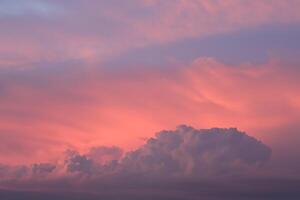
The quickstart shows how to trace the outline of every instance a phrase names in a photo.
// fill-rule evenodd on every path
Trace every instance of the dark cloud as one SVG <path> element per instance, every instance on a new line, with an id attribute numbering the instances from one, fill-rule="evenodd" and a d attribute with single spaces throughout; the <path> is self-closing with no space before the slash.
<path id="1" fill-rule="evenodd" d="M 259 141 L 234 128 L 225 129 L 215 128 L 198 130 L 185 125 L 180 125 L 176 130 L 164 131 L 157 133 L 155 138 L 148 139 L 144 145 L 134 151 L 128 152 L 122 158 L 122 150 L 116 147 L 95 147 L 85 154 L 81 154 L 75 151 L 67 151 L 64 164 L 67 172 L 88 174 L 97 176 L 101 174 L 109 174 L 114 171 L 114 176 L 120 176 L 127 175 L 131 176 L 138 175 L 138 177 L 191 177 L 208 178 L 225 176 L 230 176 L 248 173 L 252 170 L 260 167 L 271 157 L 271 149 Z"/>
<path id="2" fill-rule="evenodd" d="M 206 200 L 227 199 L 234 200 L 261 199 L 298 199 L 300 194 L 297 188 L 300 184 L 300 179 L 276 178 L 276 174 L 270 177 L 263 175 L 264 170 L 273 170 L 263 163 L 269 162 L 271 154 L 271 149 L 259 141 L 234 128 L 195 129 L 185 125 L 181 125 L 175 130 L 157 132 L 156 137 L 148 139 L 144 145 L 134 151 L 128 152 L 123 156 L 122 150 L 117 147 L 95 147 L 84 154 L 69 149 L 63 161 L 55 164 L 45 163 L 34 164 L 30 166 L 15 167 L 0 165 L 0 174 L 14 174 L 14 179 L 0 185 L 15 189 L 0 191 L 0 199 L 21 200 L 25 199 L 36 200 L 58 199 L 71 200 L 83 199 L 87 200 L 106 199 L 159 199 L 202 199 Z M 27 189 L 22 191 L 16 191 L 23 188 Z M 31 192 L 36 189 L 41 192 Z M 27 177 L 27 179 L 20 178 Z"/>
<path id="3" fill-rule="evenodd" d="M 28 166 L 23 165 L 17 166 L 11 166 L 3 164 L 0 164 L 0 182 L 7 180 L 18 179 L 20 179 L 28 175 L 30 170 Z"/>
<path id="4" fill-rule="evenodd" d="M 67 172 L 78 172 L 87 173 L 91 173 L 93 165 L 93 161 L 90 159 L 85 155 L 80 155 L 78 152 L 74 151 L 67 151 L 67 156 L 65 162 Z"/>
<path id="5" fill-rule="evenodd" d="M 47 175 L 55 170 L 56 166 L 54 164 L 46 163 L 41 163 L 37 164 L 33 164 L 32 167 L 32 171 L 33 175 L 42 176 L 43 176 Z"/>
<path id="6" fill-rule="evenodd" d="M 116 160 L 120 160 L 123 154 L 123 150 L 118 147 L 111 147 L 101 146 L 99 147 L 95 147 L 91 148 L 89 152 L 88 151 L 87 156 L 97 163 L 104 164 L 111 161 Z"/>
<path id="7" fill-rule="evenodd" d="M 127 153 L 122 163 L 127 170 L 134 172 L 143 172 L 146 174 L 174 175 L 185 176 L 215 176 L 230 175 L 242 172 L 249 167 L 256 167 L 267 161 L 271 155 L 271 149 L 255 139 L 241 132 L 234 128 L 226 129 L 212 128 L 214 129 L 202 129 L 198 130 L 188 126 L 183 125 L 178 127 L 175 131 L 164 131 L 157 133 L 156 138 L 149 139 L 145 145 L 135 151 Z"/>
<path id="8" fill-rule="evenodd" d="M 57 166 L 55 164 L 49 163 L 36 163 L 29 166 L 25 165 L 18 165 L 14 166 L 2 164 L 0 164 L 0 183 L 8 181 L 10 182 L 13 181 L 17 181 L 29 180 L 30 178 L 34 179 L 47 178 L 48 175 L 52 175 L 50 174 L 53 173 Z"/>

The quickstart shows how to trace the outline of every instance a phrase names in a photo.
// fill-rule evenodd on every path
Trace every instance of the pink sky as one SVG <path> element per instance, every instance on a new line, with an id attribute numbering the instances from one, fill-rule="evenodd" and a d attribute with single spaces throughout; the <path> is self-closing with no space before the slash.
<path id="1" fill-rule="evenodd" d="M 300 0 L 102 0 L 18 0 L 1 0 L 0 7 L 0 199 L 4 198 L 1 188 L 28 189 L 43 190 L 39 184 L 57 191 L 57 186 L 79 180 L 79 185 L 68 187 L 72 192 L 77 187 L 85 191 L 85 187 L 110 183 L 117 187 L 120 180 L 135 180 L 131 173 L 136 171 L 138 178 L 147 185 L 147 177 L 165 175 L 182 181 L 186 178 L 195 181 L 213 177 L 219 173 L 225 177 L 235 171 L 253 178 L 292 178 L 299 179 L 299 175 L 295 175 L 300 165 L 297 158 L 300 152 L 299 120 L 300 116 L 300 21 Z M 203 174 L 199 175 L 196 170 L 203 170 Z"/>
<path id="2" fill-rule="evenodd" d="M 237 66 L 226 65 L 212 58 L 199 58 L 189 65 L 179 69 L 170 71 L 146 69 L 129 72 L 110 72 L 93 69 L 70 69 L 64 73 L 45 74 L 30 72 L 26 75 L 19 74 L 18 83 L 13 83 L 8 76 L 4 82 L 6 86 L 6 95 L 1 101 L 1 129 L 5 131 L 1 134 L 3 144 L 2 149 L 1 161 L 15 163 L 39 161 L 46 161 L 68 148 L 73 148 L 85 151 L 94 146 L 104 145 L 111 146 L 120 146 L 128 150 L 138 147 L 144 142 L 143 138 L 149 138 L 156 132 L 163 129 L 171 129 L 180 124 L 188 124 L 198 128 L 221 127 L 237 127 L 258 138 L 269 138 L 273 128 L 288 126 L 298 122 L 300 104 L 298 70 L 279 61 L 274 59 L 265 64 L 257 65 L 248 64 Z M 31 157 L 24 156 L 30 152 Z"/>

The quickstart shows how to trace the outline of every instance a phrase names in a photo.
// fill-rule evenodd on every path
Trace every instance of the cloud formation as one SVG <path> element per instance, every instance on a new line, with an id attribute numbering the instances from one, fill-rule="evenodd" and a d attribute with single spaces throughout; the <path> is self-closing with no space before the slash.
<path id="1" fill-rule="evenodd" d="M 123 151 L 121 148 L 113 146 L 114 147 L 109 147 L 102 146 L 98 147 L 92 147 L 86 155 L 91 159 L 93 160 L 99 164 L 105 164 L 114 160 L 119 160 L 121 159 L 123 155 Z"/>
<path id="2" fill-rule="evenodd" d="M 174 177 L 187 178 L 208 178 L 228 176 L 235 174 L 240 176 L 239 171 L 246 175 L 249 167 L 256 169 L 269 160 L 271 155 L 271 149 L 259 141 L 234 128 L 226 129 L 215 128 L 211 129 L 202 129 L 198 130 L 185 125 L 180 125 L 175 131 L 162 131 L 156 134 L 156 137 L 148 139 L 144 145 L 133 151 L 129 151 L 121 158 L 120 149 L 116 147 L 103 147 L 93 148 L 86 154 L 81 154 L 75 151 L 68 150 L 65 154 L 63 161 L 55 164 L 45 163 L 34 164 L 30 166 L 16 167 L 2 166 L 1 172 L 11 177 L 11 179 L 26 178 L 41 178 L 49 176 L 53 173 L 57 175 L 62 173 L 62 176 L 69 174 L 78 175 L 86 175 L 89 177 L 95 177 L 100 178 L 109 174 L 114 177 L 134 176 L 147 179 L 151 177 L 162 178 L 170 178 Z"/>
<path id="3" fill-rule="evenodd" d="M 102 198 L 117 199 L 149 199 L 153 198 L 160 199 L 194 199 L 195 196 L 210 200 L 221 199 L 245 199 L 250 196 L 256 199 L 272 199 L 281 198 L 294 199 L 300 196 L 299 192 L 296 188 L 300 183 L 297 179 L 278 179 L 274 173 L 271 177 L 260 174 L 260 170 L 272 170 L 268 164 L 271 154 L 271 149 L 259 141 L 234 128 L 195 129 L 189 126 L 181 125 L 175 130 L 164 130 L 157 133 L 155 137 L 147 140 L 144 145 L 133 151 L 127 152 L 123 157 L 119 157 L 121 151 L 116 147 L 99 147 L 92 150 L 94 156 L 99 151 L 97 159 L 117 154 L 118 160 L 112 160 L 102 164 L 96 162 L 88 156 L 90 152 L 83 154 L 73 151 L 67 151 L 63 160 L 55 164 L 43 163 L 20 167 L 1 166 L 0 173 L 10 175 L 10 179 L 1 179 L 1 186 L 0 197 L 15 200 L 19 200 L 25 197 L 31 199 L 45 199 L 62 198 L 68 200 L 86 199 L 91 200 Z"/>
<path id="4" fill-rule="evenodd" d="M 118 0 L 111 2 L 93 0 L 88 2 L 84 1 L 37 1 L 33 0 L 27 1 L 1 1 L 0 17 L 2 29 L 0 35 L 0 68 L 27 68 L 69 62 L 79 65 L 84 63 L 91 65 L 113 59 L 117 56 L 136 48 L 167 43 L 187 38 L 199 37 L 199 38 L 257 27 L 270 24 L 286 24 L 299 23 L 300 17 L 298 10 L 299 1 L 295 0 L 282 1 L 278 0 L 269 1 L 249 0 L 230 0 L 225 2 L 220 0 L 193 0 L 189 1 L 181 0 L 152 1 L 146 0 L 120 1 Z"/>
<path id="5" fill-rule="evenodd" d="M 157 133 L 156 138 L 152 138 L 147 141 L 145 145 L 135 151 L 128 153 L 122 162 L 126 169 L 134 173 L 134 172 L 152 176 L 155 174 L 162 176 L 189 176 L 193 177 L 197 176 L 208 177 L 215 176 L 230 175 L 244 169 L 248 166 L 257 166 L 265 162 L 270 158 L 271 150 L 260 142 L 233 128 L 229 129 L 201 129 L 199 130 L 183 125 L 178 127 L 175 131 L 164 131 Z"/>

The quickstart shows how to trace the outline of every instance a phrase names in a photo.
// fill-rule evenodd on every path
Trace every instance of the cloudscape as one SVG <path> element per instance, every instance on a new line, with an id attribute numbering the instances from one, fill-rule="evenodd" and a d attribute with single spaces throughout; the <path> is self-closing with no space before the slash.
<path id="1" fill-rule="evenodd" d="M 108 199 L 141 200 L 146 199 L 171 200 L 212 200 L 225 199 L 231 200 L 272 199 L 300 200 L 300 132 L 300 0 L 81 0 L 1 0 L 0 8 L 0 200 L 91 200 Z"/>

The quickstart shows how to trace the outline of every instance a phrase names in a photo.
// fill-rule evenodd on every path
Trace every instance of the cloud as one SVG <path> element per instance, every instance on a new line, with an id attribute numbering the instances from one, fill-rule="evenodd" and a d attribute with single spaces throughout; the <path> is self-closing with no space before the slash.
<path id="1" fill-rule="evenodd" d="M 93 165 L 93 161 L 90 159 L 85 155 L 80 155 L 78 152 L 74 151 L 68 151 L 67 153 L 67 157 L 65 161 L 66 166 L 67 170 L 67 172 L 77 172 L 90 173 L 92 169 Z"/>
<path id="2" fill-rule="evenodd" d="M 29 172 L 29 167 L 24 165 L 14 166 L 7 165 L 3 164 L 0 164 L 0 168 L 1 182 L 8 180 L 21 179 L 27 176 Z"/>
<path id="3" fill-rule="evenodd" d="M 234 174 L 240 175 L 238 172 L 249 173 L 248 168 L 258 169 L 261 165 L 269 160 L 271 155 L 271 149 L 259 141 L 234 128 L 226 129 L 215 128 L 209 129 L 195 129 L 185 125 L 180 125 L 176 130 L 164 131 L 157 133 L 155 138 L 148 139 L 145 144 L 133 151 L 129 151 L 122 158 L 120 149 L 116 147 L 94 147 L 86 154 L 81 154 L 72 150 L 67 151 L 63 162 L 59 162 L 55 164 L 45 163 L 34 164 L 29 167 L 16 168 L 2 167 L 3 172 L 11 171 L 15 175 L 20 174 L 20 169 L 24 170 L 22 175 L 32 175 L 33 179 L 46 176 L 52 173 L 62 174 L 85 175 L 89 177 L 100 177 L 108 175 L 115 177 L 131 176 L 143 177 L 146 179 L 153 177 L 161 178 L 163 177 L 168 178 L 177 177 L 184 178 L 198 177 L 199 179 L 217 177 L 230 176 Z"/>
<path id="4" fill-rule="evenodd" d="M 110 173 L 113 168 L 114 170 L 116 166 L 122 158 L 123 150 L 118 147 L 112 147 L 101 146 L 97 147 L 92 147 L 88 152 L 84 154 L 80 154 L 80 153 L 74 150 L 67 150 L 65 153 L 64 163 L 59 163 L 59 167 L 61 170 L 65 170 L 65 172 L 72 173 L 95 176 Z"/>
<path id="5" fill-rule="evenodd" d="M 107 61 L 136 48 L 179 41 L 186 38 L 204 38 L 208 36 L 234 32 L 239 30 L 255 28 L 267 24 L 286 24 L 299 23 L 300 17 L 298 11 L 299 1 L 295 0 L 284 1 L 274 0 L 270 4 L 268 1 L 232 0 L 226 2 L 218 0 L 194 0 L 190 1 L 180 0 L 172 1 L 168 0 L 164 1 L 114 1 L 114 3 L 102 1 L 57 1 L 3 1 L 0 11 L 0 16 L 2 28 L 0 35 L 1 46 L 0 51 L 0 68 L 30 68 L 34 66 L 43 66 L 47 63 L 53 64 L 70 62 L 72 63 L 93 65 Z M 38 31 L 31 33 L 33 29 Z"/>
<path id="6" fill-rule="evenodd" d="M 13 180 L 3 182 L 1 178 L 1 184 L 0 197 L 18 200 L 25 197 L 32 199 L 62 198 L 68 200 L 86 199 L 91 200 L 102 198 L 115 199 L 168 199 L 195 199 L 195 196 L 210 200 L 221 199 L 232 199 L 236 200 L 251 199 L 296 199 L 300 196 L 298 188 L 300 184 L 299 179 L 278 178 L 276 172 L 269 176 L 261 172 L 274 170 L 269 164 L 271 153 L 271 149 L 260 141 L 234 128 L 222 128 L 198 129 L 185 125 L 180 125 L 174 130 L 164 130 L 157 133 L 155 137 L 149 139 L 136 150 L 127 152 L 124 156 L 120 157 L 121 150 L 116 147 L 95 147 L 84 155 L 74 151 L 67 151 L 63 162 L 58 162 L 54 165 L 49 163 L 34 164 L 29 167 L 24 167 L 26 174 L 34 173 L 25 179 L 15 176 Z M 88 156 L 91 152 L 98 159 L 116 154 L 119 159 L 106 162 L 104 164 L 98 163 Z M 0 172 L 12 171 L 16 169 L 20 171 L 20 167 L 15 168 L 11 166 L 2 167 Z M 45 176 L 45 172 L 53 175 Z"/>
<path id="7" fill-rule="evenodd" d="M 17 183 L 18 182 L 27 181 L 31 179 L 33 179 L 40 180 L 38 179 L 44 180 L 48 178 L 55 173 L 56 173 L 56 168 L 59 167 L 56 163 L 35 163 L 31 165 L 14 165 L 0 164 L 0 176 L 1 174 L 0 183 L 4 183 L 12 181 Z"/>
<path id="8" fill-rule="evenodd" d="M 123 154 L 123 150 L 118 147 L 112 146 L 114 147 L 109 147 L 102 146 L 98 147 L 92 147 L 86 155 L 91 159 L 96 162 L 100 164 L 104 164 L 110 162 L 114 160 L 120 160 Z"/>
<path id="9" fill-rule="evenodd" d="M 32 174 L 35 176 L 45 176 L 54 171 L 56 167 L 54 164 L 48 163 L 37 163 L 32 165 Z"/>
<path id="10" fill-rule="evenodd" d="M 230 175 L 244 169 L 248 166 L 257 166 L 269 160 L 271 154 L 271 150 L 260 142 L 233 128 L 227 129 L 221 129 L 217 128 L 209 129 L 202 129 L 198 130 L 188 126 L 183 125 L 178 127 L 175 131 L 164 131 L 157 133 L 156 138 L 152 138 L 147 141 L 145 145 L 135 151 L 128 153 L 122 162 L 126 169 L 132 172 L 147 175 L 157 174 L 161 176 L 189 176 L 193 177 L 198 176 L 207 176 L 211 179 L 211 176 L 217 176 Z"/>

